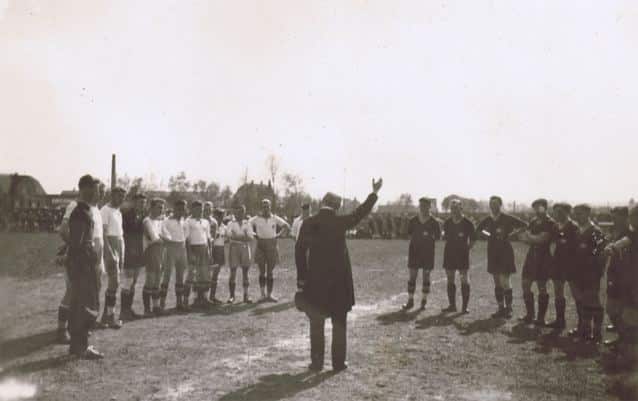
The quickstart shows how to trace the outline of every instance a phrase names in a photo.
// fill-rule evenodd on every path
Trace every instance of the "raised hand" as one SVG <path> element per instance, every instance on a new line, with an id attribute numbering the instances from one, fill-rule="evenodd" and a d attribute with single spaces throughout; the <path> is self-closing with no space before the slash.
<path id="1" fill-rule="evenodd" d="M 375 181 L 374 177 L 372 180 L 372 183 L 373 191 L 376 195 L 381 188 L 383 184 L 383 179 L 381 178 Z"/>

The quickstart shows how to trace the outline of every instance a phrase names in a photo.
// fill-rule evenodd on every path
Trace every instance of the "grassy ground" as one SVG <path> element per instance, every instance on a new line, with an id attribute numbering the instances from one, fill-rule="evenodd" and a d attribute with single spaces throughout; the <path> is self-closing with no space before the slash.
<path id="1" fill-rule="evenodd" d="M 439 313 L 447 305 L 444 272 L 439 268 L 432 273 L 432 293 L 425 312 L 399 313 L 399 307 L 406 299 L 406 241 L 351 241 L 350 246 L 358 302 L 349 318 L 348 370 L 340 374 L 309 374 L 306 370 L 309 360 L 308 322 L 291 302 L 295 281 L 291 241 L 281 242 L 282 265 L 277 271 L 276 290 L 281 302 L 274 304 L 226 306 L 210 312 L 168 316 L 132 322 L 119 331 L 108 330 L 96 331 L 90 341 L 108 356 L 99 362 L 77 361 L 66 356 L 67 347 L 52 344 L 58 303 L 64 287 L 61 269 L 52 263 L 58 237 L 48 234 L 0 234 L 0 382 L 12 378 L 37 386 L 36 400 L 278 400 L 571 400 L 632 399 L 632 376 L 626 373 L 614 373 L 604 369 L 602 349 L 577 344 L 546 329 L 537 329 L 511 321 L 489 319 L 494 307 L 492 282 L 485 270 L 485 244 L 479 243 L 473 253 L 471 314 L 465 315 Z M 515 315 L 523 314 L 518 274 L 513 277 L 515 292 Z M 253 299 L 258 295 L 256 271 L 251 272 Z M 574 325 L 574 312 L 571 304 L 568 310 L 569 325 Z M 517 245 L 517 261 L 522 260 L 524 247 Z M 221 283 L 221 297 L 227 297 L 227 286 Z M 227 282 L 228 273 L 225 269 L 220 282 Z M 175 304 L 172 293 L 168 301 L 170 308 Z M 142 309 L 139 294 L 135 309 Z M 329 347 L 326 364 L 330 366 Z"/>

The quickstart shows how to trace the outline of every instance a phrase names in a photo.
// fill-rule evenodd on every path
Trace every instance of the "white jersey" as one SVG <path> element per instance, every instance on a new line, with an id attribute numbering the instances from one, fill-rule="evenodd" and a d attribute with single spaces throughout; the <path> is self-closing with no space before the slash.
<path id="1" fill-rule="evenodd" d="M 114 237 L 123 238 L 122 215 L 120 209 L 111 207 L 110 204 L 105 204 L 100 211 L 100 213 L 106 236 L 109 237 Z"/>
<path id="2" fill-rule="evenodd" d="M 144 228 L 143 243 L 143 249 L 144 251 L 154 242 L 161 238 L 160 236 L 162 225 L 162 219 L 153 219 L 149 216 L 144 219 L 143 224 Z"/>

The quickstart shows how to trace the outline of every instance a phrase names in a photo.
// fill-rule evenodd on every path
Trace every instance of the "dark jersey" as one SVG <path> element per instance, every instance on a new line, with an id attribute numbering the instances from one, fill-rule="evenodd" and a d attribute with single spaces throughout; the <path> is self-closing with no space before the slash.
<path id="1" fill-rule="evenodd" d="M 601 260 L 601 252 L 605 242 L 604 236 L 600 229 L 594 225 L 590 225 L 583 230 L 579 230 L 577 237 L 577 245 L 575 253 L 575 274 L 574 281 L 578 284 L 585 286 L 593 285 L 601 279 L 603 272 L 603 264 Z"/>
<path id="2" fill-rule="evenodd" d="M 548 240 L 539 244 L 530 244 L 523 267 L 523 277 L 532 280 L 545 281 L 550 278 L 552 262 L 552 258 L 550 249 L 552 236 L 556 230 L 556 223 L 550 217 L 534 217 L 529 224 L 528 229 L 531 234 L 535 235 L 539 235 L 544 233 L 548 235 Z"/>
<path id="3" fill-rule="evenodd" d="M 443 268 L 450 269 L 467 270 L 469 267 L 469 244 L 476 239 L 476 233 L 474 225 L 468 218 L 464 217 L 456 223 L 452 218 L 448 218 L 443 224 L 444 237 L 446 241 L 444 251 Z"/>
<path id="4" fill-rule="evenodd" d="M 408 268 L 419 268 L 432 269 L 434 265 L 435 241 L 441 238 L 441 230 L 439 222 L 431 216 L 425 222 L 421 222 L 418 216 L 414 216 L 410 221 L 408 225 L 408 233 L 410 238 L 408 264 Z"/>
<path id="5" fill-rule="evenodd" d="M 555 248 L 553 258 L 551 279 L 564 281 L 569 280 L 574 276 L 574 268 L 575 254 L 579 229 L 572 220 L 568 220 L 565 224 L 557 224 L 553 237 L 553 241 L 555 244 Z"/>
<path id="6" fill-rule="evenodd" d="M 516 271 L 513 249 L 509 240 L 509 236 L 517 229 L 525 228 L 528 225 L 523 221 L 513 216 L 506 214 L 501 214 L 495 219 L 492 215 L 486 218 L 477 226 L 477 232 L 482 233 L 488 237 L 488 272 L 492 274 L 513 273 Z"/>
<path id="7" fill-rule="evenodd" d="M 144 226 L 143 221 L 145 217 L 144 213 L 139 213 L 133 208 L 122 213 L 122 221 L 125 249 L 124 268 L 136 268 L 144 266 L 143 247 Z"/>

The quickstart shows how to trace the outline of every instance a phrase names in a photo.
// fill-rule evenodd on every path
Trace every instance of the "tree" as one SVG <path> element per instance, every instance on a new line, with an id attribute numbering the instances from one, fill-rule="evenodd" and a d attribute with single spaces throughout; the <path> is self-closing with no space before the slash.
<path id="1" fill-rule="evenodd" d="M 193 186 L 193 191 L 195 192 L 202 193 L 206 192 L 207 186 L 208 186 L 206 181 L 200 179 L 195 182 Z"/>
<path id="2" fill-rule="evenodd" d="M 233 197 L 233 193 L 230 187 L 229 186 L 225 186 L 221 192 L 220 191 L 218 203 L 225 208 L 227 208 L 231 206 L 231 202 Z"/>
<path id="3" fill-rule="evenodd" d="M 192 185 L 187 179 L 186 175 L 184 170 L 175 176 L 171 176 L 169 179 L 168 187 L 170 191 L 177 192 L 186 192 L 191 189 Z"/>
<path id="4" fill-rule="evenodd" d="M 457 199 L 461 201 L 462 206 L 465 211 L 473 213 L 480 209 L 480 205 L 478 201 L 474 199 L 470 198 L 466 198 L 458 195 L 453 194 L 445 197 L 441 204 L 443 211 L 447 212 L 450 208 L 450 204 L 452 200 Z"/>
<path id="5" fill-rule="evenodd" d="M 414 201 L 413 203 L 412 195 L 408 193 L 404 193 L 399 196 L 399 197 L 394 203 L 395 205 L 404 206 L 410 206 L 410 207 L 414 206 Z"/>
<path id="6" fill-rule="evenodd" d="M 269 176 L 271 184 L 276 195 L 277 192 L 276 183 L 276 179 L 279 172 L 280 165 L 277 156 L 274 154 L 270 154 L 267 158 L 266 163 L 267 169 Z"/>

